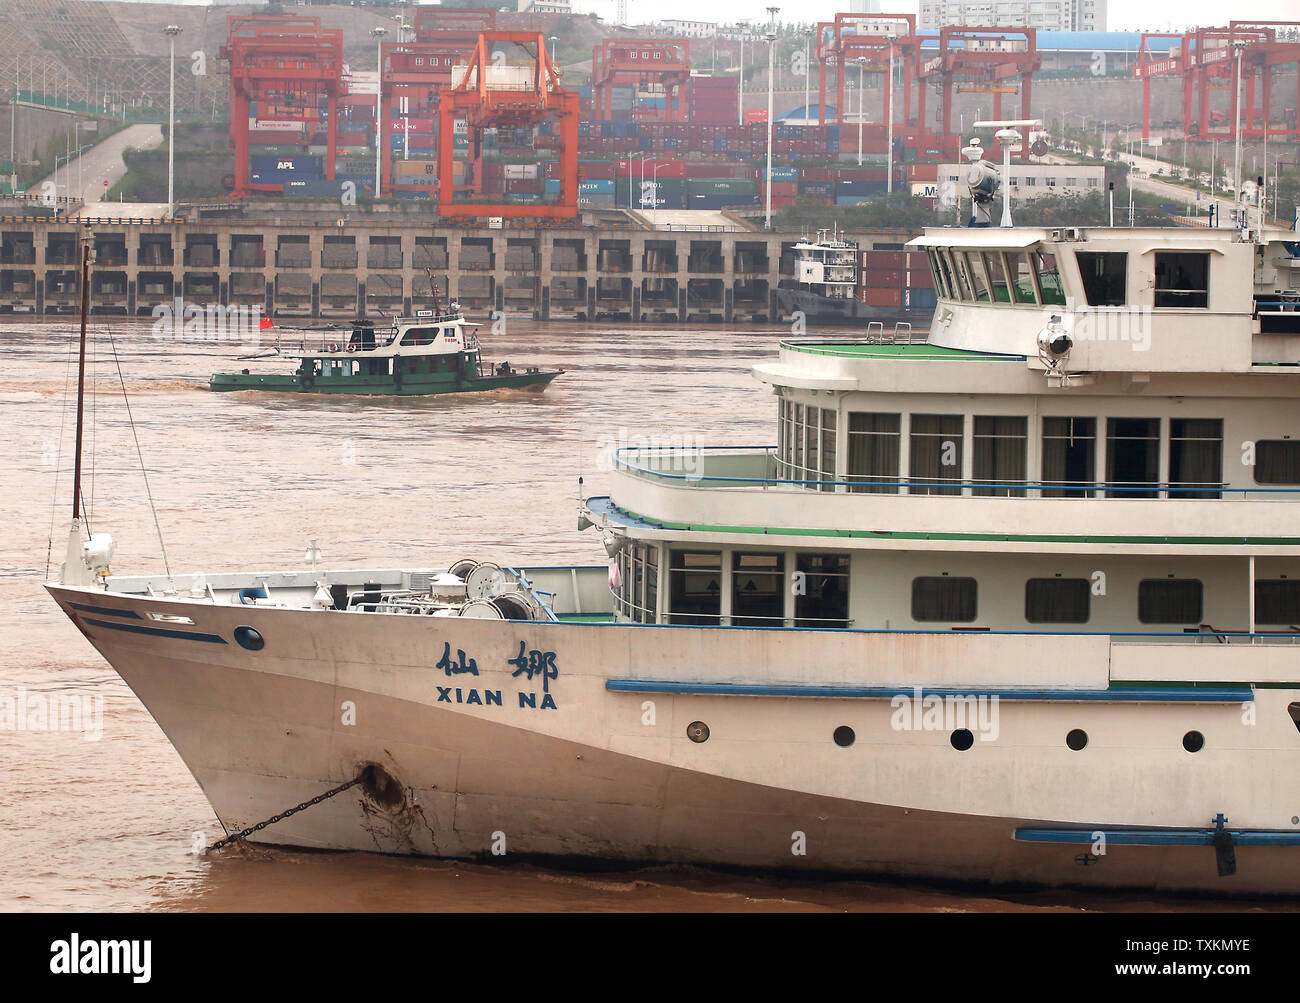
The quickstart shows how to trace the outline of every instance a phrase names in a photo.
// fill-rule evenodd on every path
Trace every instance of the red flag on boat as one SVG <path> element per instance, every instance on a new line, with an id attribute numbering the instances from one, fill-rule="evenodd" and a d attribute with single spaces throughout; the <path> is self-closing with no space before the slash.
<path id="1" fill-rule="evenodd" d="M 273 322 L 268 316 L 264 316 L 260 319 L 259 326 L 259 330 L 266 330 L 274 326 Z"/>

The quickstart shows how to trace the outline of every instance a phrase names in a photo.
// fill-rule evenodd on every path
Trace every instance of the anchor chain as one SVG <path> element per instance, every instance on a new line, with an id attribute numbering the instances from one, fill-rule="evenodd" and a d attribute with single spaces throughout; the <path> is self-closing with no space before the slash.
<path id="1" fill-rule="evenodd" d="M 333 797 L 365 781 L 364 773 L 355 778 L 255 825 L 247 828 L 238 833 L 219 840 L 207 848 L 205 853 L 215 851 L 297 813 Z"/>

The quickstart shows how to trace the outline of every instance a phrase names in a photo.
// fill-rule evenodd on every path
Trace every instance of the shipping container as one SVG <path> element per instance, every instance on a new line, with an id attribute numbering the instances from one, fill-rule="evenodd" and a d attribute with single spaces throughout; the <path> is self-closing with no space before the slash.
<path id="1" fill-rule="evenodd" d="M 902 291 L 898 288 L 886 288 L 858 287 L 857 292 L 858 301 L 870 306 L 885 307 L 900 307 L 902 303 Z"/>
<path id="2" fill-rule="evenodd" d="M 268 155 L 260 154 L 250 156 L 250 168 L 256 172 L 285 172 L 299 174 L 319 174 L 321 170 L 321 157 L 304 154 L 284 155 Z"/>
<path id="3" fill-rule="evenodd" d="M 433 160 L 399 159 L 394 162 L 394 173 L 399 176 L 420 175 L 437 175 L 437 163 Z"/>
<path id="4" fill-rule="evenodd" d="M 860 273 L 860 285 L 871 288 L 899 288 L 903 286 L 906 272 L 900 269 L 888 269 L 868 266 L 863 268 Z"/>

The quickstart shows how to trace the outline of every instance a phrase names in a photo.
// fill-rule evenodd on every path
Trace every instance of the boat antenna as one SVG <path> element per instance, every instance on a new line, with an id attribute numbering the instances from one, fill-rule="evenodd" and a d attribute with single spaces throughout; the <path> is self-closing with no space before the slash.
<path id="1" fill-rule="evenodd" d="M 429 282 L 431 295 L 435 314 L 441 315 L 441 308 L 435 282 L 431 268 L 426 268 L 426 272 Z"/>

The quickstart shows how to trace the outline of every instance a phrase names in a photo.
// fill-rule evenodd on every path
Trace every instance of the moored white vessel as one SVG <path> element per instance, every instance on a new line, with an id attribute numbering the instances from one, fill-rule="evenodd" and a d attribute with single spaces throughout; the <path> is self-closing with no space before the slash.
<path id="1" fill-rule="evenodd" d="M 56 601 L 142 699 L 192 771 L 227 830 L 235 833 L 361 776 L 363 783 L 261 829 L 254 838 L 274 844 L 454 856 L 507 852 L 1037 883 L 1294 894 L 1300 885 L 1300 409 L 1300 318 L 1293 293 L 1300 255 L 1292 230 L 934 229 L 912 243 L 928 252 L 941 301 L 926 345 L 793 340 L 753 372 L 776 396 L 776 445 L 619 451 L 611 496 L 586 500 L 579 524 L 598 531 L 612 568 L 469 567 L 126 577 L 108 572 L 109 543 L 72 534 Z"/>

